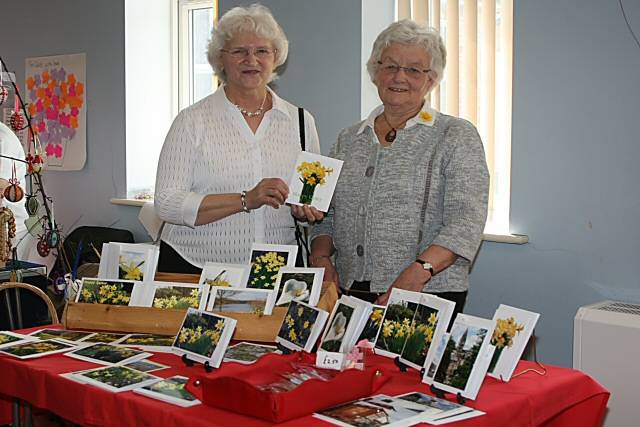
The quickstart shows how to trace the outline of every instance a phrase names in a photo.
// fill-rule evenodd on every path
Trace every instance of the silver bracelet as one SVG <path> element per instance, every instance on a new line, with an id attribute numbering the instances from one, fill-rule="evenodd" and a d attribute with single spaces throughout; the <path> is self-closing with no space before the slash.
<path id="1" fill-rule="evenodd" d="M 250 211 L 250 210 L 247 205 L 246 200 L 247 192 L 243 190 L 240 195 L 241 197 L 242 210 L 246 213 L 249 213 Z"/>

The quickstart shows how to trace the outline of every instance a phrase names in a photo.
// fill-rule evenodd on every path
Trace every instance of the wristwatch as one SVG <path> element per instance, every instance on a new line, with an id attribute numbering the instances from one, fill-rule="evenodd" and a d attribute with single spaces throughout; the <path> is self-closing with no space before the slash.
<path id="1" fill-rule="evenodd" d="M 430 272 L 431 276 L 434 276 L 435 274 L 434 268 L 430 262 L 419 259 L 416 259 L 415 262 L 416 262 L 422 266 L 424 270 L 426 270 Z"/>

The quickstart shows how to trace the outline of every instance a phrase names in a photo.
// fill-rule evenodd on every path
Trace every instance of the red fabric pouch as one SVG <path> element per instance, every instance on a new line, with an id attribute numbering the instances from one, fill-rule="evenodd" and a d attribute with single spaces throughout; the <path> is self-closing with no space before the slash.
<path id="1" fill-rule="evenodd" d="M 261 390 L 258 386 L 275 382 L 283 378 L 282 374 L 286 374 L 295 370 L 295 363 L 313 364 L 316 356 L 304 353 L 294 353 L 286 356 L 271 354 L 262 357 L 252 365 L 226 364 L 229 370 L 223 368 L 218 375 L 200 378 L 203 404 L 277 423 L 303 416 L 338 404 L 374 394 L 390 377 L 379 369 L 370 367 L 363 370 L 351 369 L 336 373 L 335 377 L 328 380 L 309 379 L 290 391 L 278 392 Z"/>

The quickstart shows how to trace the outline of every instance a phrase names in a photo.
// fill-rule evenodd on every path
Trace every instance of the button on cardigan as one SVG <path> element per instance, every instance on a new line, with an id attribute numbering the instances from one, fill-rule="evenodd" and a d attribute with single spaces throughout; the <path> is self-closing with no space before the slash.
<path id="1" fill-rule="evenodd" d="M 222 86 L 216 92 L 180 112 L 170 128 L 161 152 L 157 172 L 154 204 L 158 216 L 167 222 L 161 238 L 192 264 L 202 267 L 205 262 L 248 263 L 251 243 L 295 244 L 292 217 L 288 205 L 276 209 L 264 206 L 249 213 L 240 212 L 212 223 L 195 226 L 198 209 L 203 198 L 209 194 L 236 193 L 253 188 L 262 178 L 279 177 L 288 183 L 293 173 L 297 157 L 301 150 L 299 132 L 297 107 L 282 99 L 269 89 L 273 100 L 273 108 L 267 112 L 254 135 L 238 109 L 227 99 Z M 319 141 L 314 118 L 305 110 L 306 151 L 319 153 Z"/>

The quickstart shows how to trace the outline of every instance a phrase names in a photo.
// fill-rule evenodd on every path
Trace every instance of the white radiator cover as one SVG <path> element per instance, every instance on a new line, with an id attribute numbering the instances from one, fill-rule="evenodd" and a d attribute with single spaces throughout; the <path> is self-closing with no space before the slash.
<path id="1" fill-rule="evenodd" d="M 574 319 L 573 367 L 587 373 L 611 392 L 604 427 L 627 427 L 640 425 L 640 405 L 638 397 L 640 396 L 640 304 L 635 304 L 612 301 L 605 301 L 579 308 Z"/>

